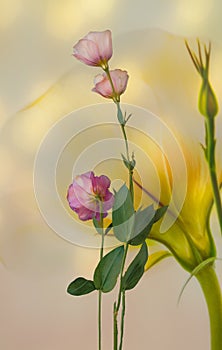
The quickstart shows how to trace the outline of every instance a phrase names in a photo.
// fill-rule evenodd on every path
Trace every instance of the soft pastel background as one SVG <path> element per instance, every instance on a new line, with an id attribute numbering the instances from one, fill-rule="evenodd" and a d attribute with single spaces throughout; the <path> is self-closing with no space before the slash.
<path id="1" fill-rule="evenodd" d="M 75 62 L 71 55 L 73 44 L 88 31 L 110 28 L 113 33 L 115 56 L 112 63 L 128 70 L 130 75 L 130 85 L 123 101 L 145 107 L 158 114 L 174 128 L 182 130 L 183 134 L 202 139 L 202 119 L 195 108 L 199 81 L 183 45 L 183 37 L 199 37 L 206 40 L 210 38 L 213 42 L 212 78 L 218 94 L 222 97 L 221 66 L 222 53 L 221 48 L 222 33 L 221 18 L 222 5 L 220 0 L 198 0 L 194 1 L 174 0 L 163 1 L 137 0 L 110 1 L 42 0 L 2 0 L 1 4 L 0 19 L 1 61 L 0 104 L 1 119 L 0 160 L 1 164 L 0 181 L 1 190 L 0 227 L 1 284 L 0 295 L 0 349 L 5 350 L 37 350 L 96 349 L 96 294 L 77 299 L 66 295 L 66 285 L 79 274 L 90 277 L 98 257 L 98 251 L 79 247 L 65 241 L 50 229 L 43 219 L 38 209 L 33 190 L 33 162 L 42 138 L 55 122 L 74 109 L 95 103 L 103 102 L 100 97 L 90 92 L 95 71 Z M 193 279 L 186 289 L 179 308 L 176 303 L 181 288 L 188 276 L 173 259 L 168 259 L 148 272 L 136 289 L 128 294 L 127 307 L 125 349 L 209 350 L 209 333 L 206 306 L 198 284 Z M 111 296 L 106 296 L 104 306 L 104 350 L 111 349 Z M 218 119 L 218 140 L 221 136 L 221 113 Z M 217 224 L 213 221 L 216 239 L 220 243 Z M 221 273 L 221 266 L 218 262 L 217 270 Z M 64 178 L 71 178 L 71 174 L 66 174 Z"/>

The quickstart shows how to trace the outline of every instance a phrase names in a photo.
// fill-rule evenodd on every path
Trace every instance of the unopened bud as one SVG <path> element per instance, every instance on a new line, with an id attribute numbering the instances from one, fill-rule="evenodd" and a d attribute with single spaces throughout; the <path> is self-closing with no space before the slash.
<path id="1" fill-rule="evenodd" d="M 199 110 L 201 114 L 208 118 L 213 118 L 217 115 L 218 111 L 218 106 L 217 99 L 213 90 L 208 80 L 209 79 L 203 79 L 203 81 L 200 92 L 199 97 Z"/>

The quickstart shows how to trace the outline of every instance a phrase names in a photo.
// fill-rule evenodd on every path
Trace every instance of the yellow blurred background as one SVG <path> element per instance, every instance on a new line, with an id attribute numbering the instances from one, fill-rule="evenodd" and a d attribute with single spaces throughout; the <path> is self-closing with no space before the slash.
<path id="1" fill-rule="evenodd" d="M 221 17 L 222 5 L 221 0 L 165 0 L 126 0 L 120 1 L 78 0 L 2 0 L 1 4 L 0 19 L 1 61 L 0 68 L 0 160 L 1 164 L 0 179 L 0 254 L 1 258 L 0 321 L 0 349 L 5 350 L 35 350 L 96 349 L 96 316 L 97 294 L 74 299 L 66 294 L 66 287 L 71 280 L 80 275 L 91 278 L 99 255 L 98 250 L 86 248 L 70 243 L 52 230 L 41 214 L 34 194 L 33 179 L 34 161 L 42 141 L 53 125 L 69 113 L 90 105 L 104 102 L 100 97 L 92 93 L 93 79 L 98 70 L 84 66 L 72 58 L 72 45 L 90 30 L 103 30 L 109 28 L 113 32 L 114 55 L 110 65 L 126 69 L 130 76 L 129 86 L 123 98 L 124 102 L 146 108 L 161 117 L 174 131 L 199 142 L 203 140 L 203 121 L 197 110 L 197 96 L 200 83 L 184 47 L 183 37 L 189 38 L 194 46 L 196 36 L 204 40 L 212 39 L 213 45 L 211 77 L 221 103 L 222 101 L 221 65 L 222 51 L 221 47 L 222 35 Z M 209 350 L 208 318 L 204 300 L 197 282 L 193 279 L 186 289 L 180 305 L 176 305 L 179 292 L 188 276 L 173 259 L 168 259 L 147 273 L 136 289 L 128 294 L 127 307 L 125 349 L 186 350 Z M 113 294 L 104 297 L 104 350 L 111 350 L 112 336 L 111 302 Z M 63 164 L 58 164 L 56 179 L 61 190 L 71 181 L 71 162 L 75 163 L 79 155 L 67 152 L 66 164 L 70 164 L 69 173 L 63 173 Z M 218 150 L 221 146 L 222 126 L 221 113 L 218 117 Z M 216 239 L 220 243 L 216 220 L 212 220 Z M 74 119 L 73 126 L 77 133 L 80 126 Z M 49 188 L 43 183 L 46 195 L 50 194 Z M 61 123 L 61 136 L 67 131 Z M 77 146 L 84 149 L 84 138 Z M 119 137 L 118 131 L 114 130 L 112 137 Z M 60 216 L 54 217 L 62 227 Z M 83 234 L 79 225 L 79 235 Z M 222 270 L 218 262 L 218 272 Z M 125 173 L 119 173 L 121 179 Z M 98 170 L 102 169 L 99 163 Z"/>

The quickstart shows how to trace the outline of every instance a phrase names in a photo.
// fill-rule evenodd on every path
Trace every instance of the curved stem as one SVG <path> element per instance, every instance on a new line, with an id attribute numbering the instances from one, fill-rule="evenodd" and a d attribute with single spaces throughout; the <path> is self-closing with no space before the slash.
<path id="1" fill-rule="evenodd" d="M 215 143 L 216 145 L 215 136 L 215 131 L 214 118 L 207 118 L 205 122 L 206 136 L 206 158 L 208 163 L 211 181 L 214 199 L 215 204 L 221 232 L 222 235 L 222 207 L 220 193 L 217 177 L 216 167 L 215 156 Z"/>
<path id="2" fill-rule="evenodd" d="M 198 273 L 196 277 L 199 282 L 201 287 L 204 294 L 208 309 L 210 323 L 211 337 L 211 350 L 222 350 L 222 297 L 221 288 L 215 271 L 213 265 L 209 265 L 204 268 Z"/>

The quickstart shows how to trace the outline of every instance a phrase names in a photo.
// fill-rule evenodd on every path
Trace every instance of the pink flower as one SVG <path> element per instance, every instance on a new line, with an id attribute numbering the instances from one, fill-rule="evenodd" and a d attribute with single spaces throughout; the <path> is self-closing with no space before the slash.
<path id="1" fill-rule="evenodd" d="M 79 40 L 77 44 L 73 48 L 73 56 L 82 62 L 88 65 L 93 66 L 100 66 L 104 69 L 108 67 L 107 61 L 111 58 L 112 54 L 112 44 L 111 31 L 107 30 L 102 32 L 89 32 L 83 39 Z"/>
<path id="2" fill-rule="evenodd" d="M 106 73 L 100 74 L 95 77 L 95 82 L 94 80 L 95 85 L 92 91 L 96 92 L 103 96 L 103 97 L 110 98 L 115 99 L 113 100 L 119 101 L 119 98 L 122 93 L 126 90 L 128 79 L 129 77 L 126 71 L 123 71 L 119 69 L 116 69 L 109 72 L 110 76 L 110 78 L 109 80 L 109 78 Z M 110 79 L 112 80 L 113 88 L 112 86 L 110 80 Z"/>
<path id="3" fill-rule="evenodd" d="M 104 175 L 98 177 L 94 175 L 95 174 L 91 171 L 75 177 L 73 183 L 69 187 L 67 195 L 67 199 L 72 210 L 78 214 L 80 220 L 84 221 L 92 219 L 94 217 L 98 220 L 100 220 L 100 212 L 102 207 L 103 218 L 107 216 L 107 211 L 112 208 L 114 201 L 114 196 L 108 189 L 110 185 L 110 179 Z"/>

